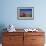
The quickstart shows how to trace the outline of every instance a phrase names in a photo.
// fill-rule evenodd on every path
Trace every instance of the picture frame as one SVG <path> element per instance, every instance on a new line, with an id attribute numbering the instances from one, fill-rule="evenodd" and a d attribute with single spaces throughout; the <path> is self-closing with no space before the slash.
<path id="1" fill-rule="evenodd" d="M 33 20 L 34 18 L 34 7 L 18 7 L 17 10 L 17 19 L 20 20 Z"/>

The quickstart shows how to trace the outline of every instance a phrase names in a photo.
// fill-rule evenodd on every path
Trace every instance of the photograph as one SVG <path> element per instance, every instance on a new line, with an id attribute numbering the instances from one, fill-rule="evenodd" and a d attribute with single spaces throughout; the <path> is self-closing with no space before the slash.
<path id="1" fill-rule="evenodd" d="M 31 20 L 34 19 L 34 8 L 32 7 L 18 7 L 17 10 L 17 17 L 18 19 L 29 20 L 27 19 Z"/>

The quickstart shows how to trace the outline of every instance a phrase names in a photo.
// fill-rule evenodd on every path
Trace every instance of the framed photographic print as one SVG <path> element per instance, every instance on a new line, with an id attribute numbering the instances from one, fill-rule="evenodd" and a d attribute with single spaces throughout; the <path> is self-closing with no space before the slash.
<path id="1" fill-rule="evenodd" d="M 17 10 L 17 18 L 20 20 L 33 20 L 34 18 L 34 7 L 18 7 Z"/>

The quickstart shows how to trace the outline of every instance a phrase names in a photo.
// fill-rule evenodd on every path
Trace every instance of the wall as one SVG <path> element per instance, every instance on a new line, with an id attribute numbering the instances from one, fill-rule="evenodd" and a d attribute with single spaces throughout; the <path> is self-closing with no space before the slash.
<path id="1" fill-rule="evenodd" d="M 29 28 L 29 27 L 33 27 L 34 28 L 34 27 L 39 27 L 42 28 L 46 32 L 46 5 L 45 5 L 46 4 L 46 0 L 0 0 L 0 25 L 3 25 L 2 27 L 5 27 L 8 26 L 9 24 L 13 24 L 16 28 Z M 19 20 L 17 19 L 17 7 L 34 7 L 34 20 Z M 0 27 L 1 27 L 1 26 Z"/>
<path id="2" fill-rule="evenodd" d="M 0 20 L 0 24 L 4 24 L 6 26 L 10 24 L 16 25 L 14 26 L 17 28 L 24 28 L 35 27 L 39 27 L 40 24 L 40 28 L 41 26 L 44 30 L 46 27 L 45 23 L 46 25 L 46 20 L 45 22 L 46 18 L 46 7 L 45 3 L 46 5 L 46 0 L 42 1 L 43 0 L 38 1 L 40 0 L 1 0 L 1 11 Z M 17 7 L 34 7 L 34 20 L 17 20 Z"/>

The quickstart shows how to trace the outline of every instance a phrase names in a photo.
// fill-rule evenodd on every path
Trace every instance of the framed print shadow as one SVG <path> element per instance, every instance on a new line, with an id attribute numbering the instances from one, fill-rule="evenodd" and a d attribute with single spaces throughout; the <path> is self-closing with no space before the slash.
<path id="1" fill-rule="evenodd" d="M 34 7 L 18 7 L 17 10 L 17 19 L 22 20 L 33 20 L 34 18 Z"/>

